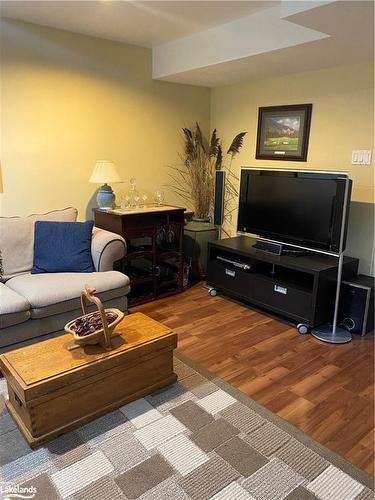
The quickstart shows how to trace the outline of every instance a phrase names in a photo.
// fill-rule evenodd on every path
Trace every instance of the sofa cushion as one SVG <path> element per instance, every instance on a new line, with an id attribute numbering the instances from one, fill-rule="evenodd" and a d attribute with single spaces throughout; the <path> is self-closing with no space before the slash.
<path id="1" fill-rule="evenodd" d="M 71 207 L 61 210 L 57 210 L 44 214 L 38 214 L 27 217 L 0 217 L 0 249 L 2 253 L 4 276 L 3 274 L 2 282 L 16 275 L 30 271 L 33 264 L 34 230 L 34 226 L 35 222 L 40 220 L 49 221 L 60 221 L 75 222 L 77 215 L 77 210 Z"/>
<path id="2" fill-rule="evenodd" d="M 94 221 L 78 222 L 70 222 L 36 221 L 35 226 L 34 251 L 34 257 L 32 274 L 43 273 L 78 272 L 89 273 L 94 271 L 93 261 L 91 255 L 91 247 L 92 233 Z"/>
<path id="3" fill-rule="evenodd" d="M 129 278 L 125 275 L 116 271 L 110 271 L 106 272 L 82 273 L 31 274 L 26 274 L 15 277 L 7 281 L 7 286 L 27 299 L 31 307 L 31 318 L 40 318 L 73 310 L 78 308 L 80 303 L 80 293 L 86 284 L 96 289 L 97 294 L 102 301 L 109 300 L 126 295 L 129 291 Z"/>
<path id="4" fill-rule="evenodd" d="M 47 317 L 33 319 L 25 322 L 21 325 L 16 325 L 6 328 L 0 329 L 0 352 L 3 352 L 5 347 L 6 349 L 22 347 L 29 342 L 44 340 L 56 335 L 56 332 L 63 330 L 65 324 L 74 318 L 78 317 L 82 313 L 79 306 L 75 310 L 71 310 L 64 313 L 52 315 Z M 103 302 L 103 305 L 107 308 L 117 308 L 127 313 L 127 300 L 126 296 Z"/>
<path id="5" fill-rule="evenodd" d="M 4 284 L 0 282 L 0 328 L 4 328 L 13 325 L 26 321 L 30 316 L 30 305 L 26 299 L 14 291 L 10 289 Z"/>

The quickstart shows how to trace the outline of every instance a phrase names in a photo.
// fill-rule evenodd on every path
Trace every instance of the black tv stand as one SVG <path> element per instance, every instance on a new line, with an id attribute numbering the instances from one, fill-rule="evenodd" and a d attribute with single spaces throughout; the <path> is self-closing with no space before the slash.
<path id="1" fill-rule="evenodd" d="M 311 253 L 297 257 L 289 255 L 276 255 L 254 249 L 255 240 L 246 236 L 238 236 L 209 243 L 207 283 L 211 290 L 218 290 L 227 295 L 308 326 L 312 328 L 331 320 L 334 306 L 338 265 L 338 259 L 327 255 Z M 351 257 L 345 257 L 343 267 L 343 279 L 349 279 L 357 274 L 359 260 Z"/>

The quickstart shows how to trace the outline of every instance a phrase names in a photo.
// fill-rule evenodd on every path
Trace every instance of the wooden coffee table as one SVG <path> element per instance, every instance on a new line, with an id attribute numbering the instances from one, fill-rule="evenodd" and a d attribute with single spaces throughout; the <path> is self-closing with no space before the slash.
<path id="1" fill-rule="evenodd" d="M 67 334 L 8 352 L 0 356 L 0 368 L 6 379 L 10 398 L 6 403 L 8 409 L 31 448 L 39 445 L 121 406 L 174 382 L 177 378 L 173 371 L 173 350 L 177 345 L 177 335 L 172 333 L 170 329 L 140 313 L 136 313 L 125 317 L 115 330 L 121 334 L 113 339 L 114 350 L 106 351 L 101 346 L 88 346 L 70 351 L 66 349 L 72 344 L 72 336 Z"/>

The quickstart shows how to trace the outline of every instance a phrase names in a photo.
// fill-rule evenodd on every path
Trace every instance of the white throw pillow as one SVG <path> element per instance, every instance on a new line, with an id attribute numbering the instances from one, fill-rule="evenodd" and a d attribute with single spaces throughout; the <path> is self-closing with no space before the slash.
<path id="1" fill-rule="evenodd" d="M 52 211 L 45 214 L 36 214 L 25 217 L 0 217 L 0 249 L 2 254 L 3 268 L 4 274 L 1 281 L 4 281 L 16 275 L 31 271 L 33 263 L 34 239 L 34 226 L 36 221 L 50 221 L 73 222 L 77 220 L 77 209 L 70 207 L 65 209 Z"/>

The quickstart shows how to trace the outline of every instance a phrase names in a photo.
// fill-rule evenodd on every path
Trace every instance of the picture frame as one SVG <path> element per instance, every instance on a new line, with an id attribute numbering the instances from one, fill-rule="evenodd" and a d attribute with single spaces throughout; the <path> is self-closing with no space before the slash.
<path id="1" fill-rule="evenodd" d="M 290 161 L 306 161 L 307 157 L 311 119 L 312 108 L 312 104 L 298 104 L 296 105 L 288 105 L 264 107 L 259 107 L 258 118 L 257 138 L 256 149 L 256 159 L 266 159 Z"/>

